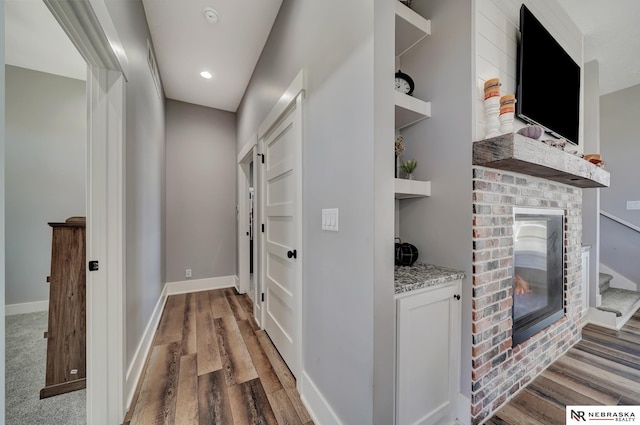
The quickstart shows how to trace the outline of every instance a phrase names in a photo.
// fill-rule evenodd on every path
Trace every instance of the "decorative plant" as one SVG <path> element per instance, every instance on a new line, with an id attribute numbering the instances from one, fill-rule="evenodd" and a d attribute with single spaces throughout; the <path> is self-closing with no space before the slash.
<path id="1" fill-rule="evenodd" d="M 414 171 L 416 168 L 418 164 L 416 160 L 414 159 L 409 159 L 411 160 L 402 161 L 400 167 L 403 172 L 410 176 Z"/>
<path id="2" fill-rule="evenodd" d="M 403 142 L 403 137 L 404 136 L 400 135 L 396 138 L 395 143 L 395 156 L 398 157 L 400 156 L 405 149 Z"/>

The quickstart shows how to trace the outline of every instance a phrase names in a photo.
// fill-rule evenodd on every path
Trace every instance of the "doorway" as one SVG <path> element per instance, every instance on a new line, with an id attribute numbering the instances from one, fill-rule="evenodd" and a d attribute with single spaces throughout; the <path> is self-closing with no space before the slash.
<path id="1" fill-rule="evenodd" d="M 247 146 L 238 156 L 238 269 L 238 280 L 237 289 L 239 293 L 248 293 L 254 305 L 254 317 L 259 326 L 262 326 L 261 293 L 258 263 L 258 245 L 260 229 L 257 212 L 258 200 L 256 164 L 257 160 L 257 149 L 254 142 L 249 142 Z"/>
<path id="2" fill-rule="evenodd" d="M 86 204 L 87 228 L 87 256 L 101 264 L 100 269 L 87 275 L 87 333 L 92 336 L 87 343 L 87 417 L 89 423 L 120 423 L 123 416 L 124 346 L 123 336 L 124 264 L 124 186 L 123 169 L 125 77 L 128 67 L 126 55 L 103 0 L 44 0 L 45 4 L 77 48 L 87 64 L 87 125 L 88 129 L 87 170 L 87 186 L 88 200 Z M 5 259 L 3 255 L 2 266 L 4 270 Z M 4 204 L 1 211 L 4 217 Z"/>
<path id="3" fill-rule="evenodd" d="M 302 307 L 303 282 L 302 185 L 302 157 L 303 139 L 302 122 L 303 74 L 302 70 L 261 125 L 258 134 L 261 152 L 260 173 L 260 219 L 261 227 L 260 250 L 260 277 L 263 297 L 262 325 L 294 376 L 299 377 L 302 369 Z"/>
<path id="4" fill-rule="evenodd" d="M 6 226 L 5 279 L 5 296 L 8 327 L 6 337 L 6 420 L 7 424 L 25 422 L 44 422 L 55 414 L 61 422 L 86 423 L 86 393 L 83 389 L 86 375 L 85 318 L 86 307 L 84 282 L 80 276 L 75 279 L 51 279 L 53 227 L 48 223 L 63 223 L 73 216 L 78 235 L 85 233 L 77 218 L 86 217 L 87 121 L 87 65 L 44 3 L 9 0 L 5 5 L 5 154 L 5 222 Z M 56 287 L 66 294 L 63 310 L 49 303 L 51 293 L 56 293 Z M 68 263 L 80 270 L 83 266 L 84 253 Z M 56 232 L 70 230 L 72 225 L 56 226 Z M 60 363 L 59 351 L 64 351 L 65 364 Z M 84 237 L 73 240 L 83 247 Z M 17 338 L 24 333 L 32 337 Z M 49 50 L 57 52 L 53 59 Z M 64 314 L 73 311 L 73 317 Z"/>
<path id="5" fill-rule="evenodd" d="M 124 415 L 124 190 L 124 141 L 125 81 L 128 65 L 125 52 L 103 0 L 44 0 L 45 4 L 86 62 L 87 68 L 87 128 L 86 183 L 87 191 L 86 214 L 86 257 L 94 266 L 86 272 L 86 330 L 88 337 L 86 347 L 87 371 L 87 423 L 120 423 Z"/>

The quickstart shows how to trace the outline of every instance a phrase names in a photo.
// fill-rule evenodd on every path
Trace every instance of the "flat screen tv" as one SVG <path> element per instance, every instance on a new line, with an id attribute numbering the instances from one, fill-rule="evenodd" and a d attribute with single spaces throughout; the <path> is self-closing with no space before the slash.
<path id="1" fill-rule="evenodd" d="M 567 53 L 523 3 L 520 10 L 520 37 L 518 49 L 516 116 L 527 122 L 544 127 L 546 132 L 557 138 L 561 138 L 578 145 L 580 100 L 580 67 Z"/>

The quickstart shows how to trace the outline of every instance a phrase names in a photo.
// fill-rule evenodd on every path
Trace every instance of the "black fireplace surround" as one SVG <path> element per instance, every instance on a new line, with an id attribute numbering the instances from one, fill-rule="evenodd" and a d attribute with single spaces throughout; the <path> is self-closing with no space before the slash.
<path id="1" fill-rule="evenodd" d="M 514 347 L 564 316 L 563 301 L 564 263 L 563 258 L 564 230 L 564 210 L 555 209 L 514 208 L 514 225 L 513 229 L 514 247 L 513 300 L 513 331 L 512 338 Z"/>

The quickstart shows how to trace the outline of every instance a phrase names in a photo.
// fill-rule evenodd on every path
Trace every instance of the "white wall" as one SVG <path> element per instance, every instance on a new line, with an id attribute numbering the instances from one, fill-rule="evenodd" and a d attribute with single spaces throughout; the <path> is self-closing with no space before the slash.
<path id="1" fill-rule="evenodd" d="M 143 7 L 140 0 L 123 1 L 117 0 L 106 0 L 106 4 L 129 61 L 128 80 L 126 84 L 126 104 L 125 155 L 126 215 L 125 220 L 126 242 L 126 307 L 125 312 L 126 334 L 126 349 L 125 368 L 129 367 L 161 292 L 165 279 L 165 234 L 164 230 L 165 204 L 165 142 L 164 99 L 159 96 L 147 63 L 147 41 L 150 37 Z"/>
<path id="2" fill-rule="evenodd" d="M 498 77 L 502 83 L 501 94 L 515 93 L 516 89 L 517 51 L 517 45 L 519 34 L 519 14 L 521 3 L 525 4 L 574 60 L 581 66 L 583 62 L 582 34 L 556 0 L 527 0 L 523 2 L 510 0 L 480 0 L 475 2 L 476 7 L 475 18 L 476 40 L 476 88 L 476 96 L 475 107 L 476 111 L 475 134 L 475 140 L 480 140 L 485 138 L 484 101 L 483 87 L 486 80 Z M 516 118 L 515 128 L 518 129 L 526 124 Z M 582 150 L 582 141 L 577 149 Z M 582 139 L 582 125 L 579 138 Z M 563 88 L 557 87 L 558 92 Z"/>
<path id="3" fill-rule="evenodd" d="M 46 279 L 50 272 L 52 230 L 47 222 L 63 222 L 71 216 L 84 216 L 86 207 L 86 151 L 87 139 L 86 116 L 86 81 L 68 78 L 12 66 L 6 65 L 6 166 L 5 185 L 7 206 L 6 213 L 6 303 L 10 305 L 44 301 L 48 301 L 49 289 Z"/>
<path id="4" fill-rule="evenodd" d="M 167 100 L 166 105 L 166 282 L 185 281 L 185 269 L 192 268 L 192 279 L 198 279 L 236 275 L 236 170 L 237 166 L 236 151 L 236 115 L 232 113 L 171 100 Z"/>
<path id="5" fill-rule="evenodd" d="M 249 138 L 302 67 L 305 71 L 306 93 L 303 103 L 303 239 L 302 258 L 304 262 L 303 289 L 303 360 L 304 376 L 297 378 L 313 382 L 339 420 L 346 424 L 373 423 L 392 423 L 392 412 L 389 408 L 373 417 L 374 359 L 381 353 L 374 349 L 374 288 L 378 288 L 376 273 L 387 274 L 386 286 L 380 294 L 384 320 L 388 327 L 393 324 L 392 237 L 393 221 L 388 222 L 388 260 L 375 258 L 374 252 L 378 243 L 374 219 L 375 183 L 374 120 L 374 87 L 374 4 L 364 0 L 346 2 L 334 0 L 320 2 L 285 0 L 238 112 L 238 140 L 240 145 Z M 320 230 L 322 208 L 340 208 L 340 231 L 336 233 Z M 380 349 L 393 359 L 393 334 L 375 335 L 385 342 Z M 391 159 L 393 133 L 391 109 L 381 134 L 387 134 Z M 388 199 L 388 211 L 393 209 L 391 162 L 389 158 L 388 192 L 379 195 Z M 387 403 L 380 402 L 379 406 L 389 406 L 392 400 L 393 380 L 375 383 L 388 390 Z M 393 55 L 388 56 L 388 86 L 384 86 L 390 99 Z M 391 26 L 386 24 L 386 40 L 392 40 Z M 382 270 L 375 270 L 376 259 Z M 390 362 L 382 367 L 392 368 Z"/>

